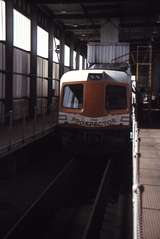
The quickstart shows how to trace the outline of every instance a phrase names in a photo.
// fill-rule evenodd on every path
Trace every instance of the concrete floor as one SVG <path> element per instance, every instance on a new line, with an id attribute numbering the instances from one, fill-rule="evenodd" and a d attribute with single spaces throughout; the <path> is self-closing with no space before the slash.
<path id="1" fill-rule="evenodd" d="M 141 137 L 140 146 L 140 151 L 141 155 L 140 160 L 140 183 L 144 185 L 144 191 L 142 195 L 142 226 L 143 238 L 148 239 L 156 239 L 160 238 L 160 129 L 141 129 L 140 132 L 140 139 Z"/>

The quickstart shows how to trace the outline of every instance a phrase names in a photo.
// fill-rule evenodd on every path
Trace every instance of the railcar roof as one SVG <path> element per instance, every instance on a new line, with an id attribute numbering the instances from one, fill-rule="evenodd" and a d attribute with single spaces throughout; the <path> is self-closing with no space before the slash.
<path id="1" fill-rule="evenodd" d="M 113 79 L 113 81 L 122 82 L 127 82 L 127 84 L 130 80 L 130 78 L 126 72 L 111 70 L 106 70 L 102 69 L 102 70 L 91 69 L 89 70 L 75 70 L 69 71 L 63 75 L 61 79 L 61 83 L 66 82 L 72 82 L 83 81 L 87 81 L 88 75 L 90 73 L 101 73 L 105 72 L 109 77 Z"/>

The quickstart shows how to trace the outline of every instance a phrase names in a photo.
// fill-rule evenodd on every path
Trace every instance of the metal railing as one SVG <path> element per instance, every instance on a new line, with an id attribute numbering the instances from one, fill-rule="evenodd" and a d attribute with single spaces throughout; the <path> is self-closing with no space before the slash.
<path id="1" fill-rule="evenodd" d="M 44 106 L 41 113 L 38 113 L 37 107 L 34 108 L 34 115 L 33 119 L 30 119 L 26 113 L 26 109 L 21 109 L 21 118 L 17 120 L 14 119 L 14 113 L 12 110 L 7 113 L 9 114 L 5 114 L 3 118 L 2 122 L 0 122 L 0 157 L 7 153 L 16 149 L 37 139 L 42 137 L 52 131 L 57 122 L 57 113 L 56 109 L 53 110 L 48 113 L 47 110 L 47 106 Z"/>
<path id="2" fill-rule="evenodd" d="M 132 153 L 133 173 L 133 186 L 132 190 L 133 210 L 133 239 L 143 239 L 142 220 L 142 197 L 143 187 L 140 183 L 139 160 L 140 158 L 139 147 L 139 142 L 140 142 L 138 125 L 136 113 L 137 113 L 136 106 L 137 108 L 136 99 L 136 82 L 134 78 L 132 81 Z"/>

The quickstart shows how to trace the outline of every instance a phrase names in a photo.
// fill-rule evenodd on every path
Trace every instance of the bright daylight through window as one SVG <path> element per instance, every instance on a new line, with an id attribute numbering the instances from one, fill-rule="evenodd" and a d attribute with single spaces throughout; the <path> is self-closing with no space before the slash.
<path id="1" fill-rule="evenodd" d="M 6 20 L 5 17 L 6 19 L 5 12 L 5 2 L 4 1 L 0 1 L 0 40 L 6 40 Z"/>
<path id="2" fill-rule="evenodd" d="M 13 39 L 14 46 L 21 48 L 25 50 L 30 51 L 31 49 L 31 21 L 26 17 L 16 10 L 14 9 L 13 13 L 14 21 L 13 19 L 14 25 L 14 41 Z"/>

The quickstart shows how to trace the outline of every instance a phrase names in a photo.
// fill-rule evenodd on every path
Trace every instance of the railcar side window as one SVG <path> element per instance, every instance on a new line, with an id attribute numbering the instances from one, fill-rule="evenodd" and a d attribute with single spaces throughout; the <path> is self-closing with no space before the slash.
<path id="1" fill-rule="evenodd" d="M 126 87 L 120 86 L 116 86 L 110 85 L 106 87 L 106 97 L 105 101 L 106 109 L 111 110 L 122 109 L 126 109 L 127 107 L 127 91 Z"/>
<path id="2" fill-rule="evenodd" d="M 68 85 L 64 86 L 63 91 L 63 107 L 68 108 L 77 109 L 81 109 L 83 105 L 83 85 L 79 84 L 74 84 L 76 85 Z"/>

